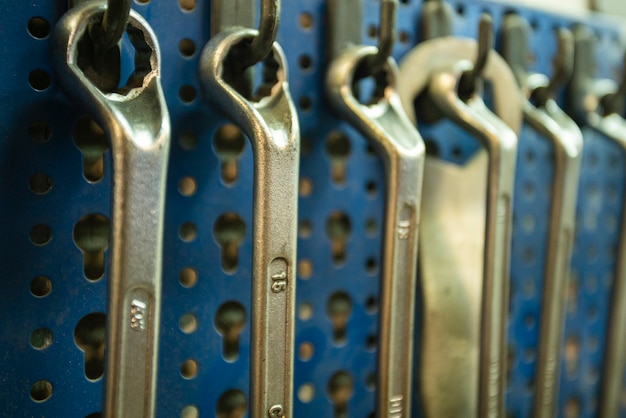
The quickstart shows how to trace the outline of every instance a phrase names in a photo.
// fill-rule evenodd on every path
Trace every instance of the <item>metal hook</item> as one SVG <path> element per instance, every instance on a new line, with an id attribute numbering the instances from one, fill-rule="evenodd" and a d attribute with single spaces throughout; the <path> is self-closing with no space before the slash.
<path id="1" fill-rule="evenodd" d="M 459 85 L 459 94 L 464 98 L 469 97 L 475 90 L 477 82 L 481 77 L 489 56 L 494 44 L 493 23 L 492 17 L 486 13 L 482 13 L 479 23 L 478 44 L 478 50 L 476 60 L 473 69 L 464 74 Z"/>
<path id="2" fill-rule="evenodd" d="M 371 73 L 377 73 L 386 64 L 387 60 L 391 55 L 395 43 L 396 31 L 396 15 L 398 0 L 381 0 L 380 15 L 380 30 L 378 44 L 378 53 L 369 61 L 369 69 Z"/>
<path id="3" fill-rule="evenodd" d="M 259 24 L 258 35 L 254 37 L 249 48 L 250 52 L 245 61 L 249 65 L 253 65 L 261 61 L 267 57 L 271 51 L 277 35 L 280 19 L 281 4 L 280 0 L 261 0 L 261 14 Z"/>
<path id="4" fill-rule="evenodd" d="M 574 41 L 572 32 L 564 27 L 557 30 L 557 54 L 554 60 L 554 72 L 552 77 L 549 82 L 547 89 L 551 94 L 554 94 L 558 88 L 567 84 L 571 78 L 573 73 L 574 59 Z"/>
<path id="5" fill-rule="evenodd" d="M 623 58 L 623 72 L 621 80 L 617 90 L 613 93 L 608 94 L 601 99 L 603 111 L 605 115 L 616 113 L 617 114 L 621 114 L 624 109 L 624 101 L 626 98 L 626 52 Z"/>

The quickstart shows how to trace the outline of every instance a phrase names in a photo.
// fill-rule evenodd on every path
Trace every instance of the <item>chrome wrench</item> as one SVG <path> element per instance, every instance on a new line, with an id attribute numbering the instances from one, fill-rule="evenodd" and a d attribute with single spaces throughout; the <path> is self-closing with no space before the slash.
<path id="1" fill-rule="evenodd" d="M 465 311 L 471 315 L 473 299 L 463 292 L 455 293 L 454 289 L 464 286 L 476 286 L 478 283 L 465 283 L 454 273 L 425 279 L 422 284 L 424 295 L 424 315 L 421 368 L 422 402 L 427 416 L 460 416 L 503 417 L 506 355 L 506 319 L 508 312 L 509 259 L 511 236 L 511 216 L 517 145 L 517 135 L 521 121 L 520 103 L 509 98 L 510 93 L 518 94 L 516 82 L 507 65 L 499 55 L 492 51 L 486 56 L 482 77 L 492 82 L 497 116 L 490 111 L 476 92 L 462 101 L 457 91 L 463 75 L 474 68 L 472 61 L 480 49 L 474 40 L 448 37 L 425 41 L 406 56 L 401 66 L 399 81 L 399 92 L 405 109 L 414 120 L 414 99 L 423 93 L 431 107 L 466 130 L 482 143 L 488 154 L 488 168 L 482 275 L 482 299 L 480 316 L 478 385 L 467 377 L 466 370 L 474 367 L 474 361 L 466 354 L 475 343 L 464 327 L 457 326 L 446 319 L 451 307 L 457 308 L 467 305 Z M 437 218 L 432 229 L 437 230 L 450 219 Z M 425 183 L 434 171 L 427 161 L 425 176 Z M 422 232 L 423 245 L 428 245 Z M 464 319 L 461 310 L 457 316 Z"/>
<path id="2" fill-rule="evenodd" d="M 387 194 L 383 248 L 383 267 L 381 277 L 381 303 L 379 323 L 377 400 L 376 417 L 411 417 L 411 405 L 414 321 L 419 217 L 425 149 L 422 138 L 406 116 L 396 91 L 397 68 L 394 60 L 390 57 L 380 74 L 375 74 L 379 83 L 376 89 L 383 93 L 373 105 L 364 105 L 354 96 L 353 85 L 360 66 L 376 55 L 378 51 L 377 47 L 354 46 L 347 49 L 332 61 L 326 81 L 329 100 L 336 110 L 371 142 L 381 156 L 385 165 Z"/>
<path id="3" fill-rule="evenodd" d="M 112 230 L 108 299 L 106 388 L 105 386 L 104 417 L 153 417 L 155 410 L 158 344 L 161 296 L 162 240 L 166 177 L 170 137 L 169 117 L 160 82 L 160 51 L 155 36 L 145 20 L 135 12 L 131 12 L 126 31 L 136 50 L 135 71 L 125 87 L 108 92 L 98 88 L 88 74 L 92 74 L 88 46 L 87 31 L 89 24 L 102 19 L 106 6 L 105 2 L 86 2 L 78 5 L 65 14 L 56 27 L 53 41 L 55 66 L 60 80 L 69 95 L 88 109 L 110 138 L 113 161 Z"/>
<path id="4" fill-rule="evenodd" d="M 544 279 L 535 384 L 536 389 L 533 414 L 536 418 L 552 418 L 556 413 L 560 357 L 562 351 L 565 322 L 566 295 L 576 222 L 576 205 L 582 156 L 583 140 L 582 133 L 574 121 L 562 111 L 552 97 L 556 83 L 566 82 L 571 75 L 573 60 L 573 37 L 567 29 L 561 29 L 558 33 L 558 47 L 555 74 L 552 80 L 541 74 L 529 74 L 526 70 L 528 56 L 529 24 L 520 16 L 511 14 L 505 17 L 503 32 L 503 54 L 516 73 L 519 82 L 526 95 L 522 100 L 525 122 L 553 145 L 555 170 L 552 188 L 552 205 L 550 211 L 547 252 Z"/>
<path id="5" fill-rule="evenodd" d="M 296 111 L 288 90 L 286 61 L 282 49 L 274 42 L 272 55 L 278 66 L 277 77 L 269 96 L 255 102 L 238 91 L 231 83 L 237 83 L 236 77 L 243 79 L 244 68 L 234 72 L 229 65 L 233 64 L 232 58 L 240 47 L 257 36 L 257 30 L 234 28 L 225 31 L 212 38 L 203 51 L 200 62 L 200 78 L 205 97 L 243 130 L 250 139 L 254 153 L 254 187 L 253 240 L 255 244 L 253 252 L 251 334 L 251 400 L 250 415 L 255 418 L 292 417 L 294 331 L 295 271 L 297 228 L 297 193 L 299 166 L 299 126 Z"/>
<path id="6" fill-rule="evenodd" d="M 626 121 L 619 113 L 619 100 L 623 103 L 626 86 L 626 77 L 619 86 L 613 80 L 595 79 L 594 59 L 594 35 L 589 29 L 579 26 L 574 31 L 575 54 L 574 71 L 569 88 L 571 111 L 582 126 L 586 125 L 614 142 L 626 153 Z M 626 363 L 626 353 L 624 349 L 626 345 L 626 211 L 623 211 L 619 236 L 619 242 L 616 254 L 616 263 L 611 294 L 609 323 L 607 329 L 598 413 L 599 418 L 611 418 L 619 416 L 623 385 L 623 374 Z"/>

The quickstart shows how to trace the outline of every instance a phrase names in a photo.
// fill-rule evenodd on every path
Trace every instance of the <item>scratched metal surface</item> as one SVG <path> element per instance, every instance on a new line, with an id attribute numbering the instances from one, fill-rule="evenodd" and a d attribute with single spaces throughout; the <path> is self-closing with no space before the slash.
<path id="1" fill-rule="evenodd" d="M 51 28 L 66 9 L 66 0 L 0 3 L 0 48 L 4 55 L 1 83 L 0 183 L 2 230 L 0 274 L 4 279 L 0 300 L 0 416 L 88 417 L 101 411 L 103 381 L 97 367 L 85 375 L 85 356 L 76 341 L 86 332 L 78 325 L 84 317 L 94 333 L 102 332 L 97 313 L 106 314 L 107 250 L 102 261 L 104 274 L 88 280 L 83 270 L 84 256 L 74 240 L 75 225 L 88 215 L 110 216 L 111 163 L 108 151 L 103 152 L 103 178 L 89 182 L 84 178 L 82 153 L 76 144 L 76 123 L 85 116 L 60 90 L 50 64 L 50 40 L 45 23 Z M 163 266 L 163 301 L 159 371 L 158 417 L 224 416 L 225 405 L 244 408 L 248 394 L 252 187 L 252 153 L 247 140 L 236 162 L 238 175 L 235 183 L 225 183 L 214 137 L 226 120 L 201 100 L 197 74 L 198 56 L 210 33 L 209 1 L 150 1 L 133 2 L 133 7 L 147 18 L 159 38 L 162 55 L 163 83 L 173 125 L 166 214 Z M 298 107 L 302 132 L 298 257 L 299 263 L 296 334 L 295 417 L 336 416 L 344 411 L 355 417 L 365 417 L 373 412 L 378 283 L 384 191 L 382 164 L 361 136 L 331 113 L 324 97 L 326 43 L 325 2 L 321 0 L 285 1 L 279 39 L 287 55 L 291 92 Z M 569 314 L 567 336 L 581 339 L 577 371 L 562 377 L 561 412 L 570 399 L 582 400 L 581 417 L 592 417 L 599 367 L 604 331 L 604 313 L 614 259 L 610 253 L 619 225 L 607 221 L 621 212 L 623 161 L 608 166 L 602 161 L 620 158 L 604 138 L 591 138 L 586 147 L 596 152 L 599 164 L 585 158 L 582 183 L 591 182 L 614 203 L 599 206 L 588 186 L 581 191 L 577 256 L 589 251 L 580 244 L 595 242 L 598 258 L 576 257 L 573 267 L 582 284 L 577 288 L 578 310 Z M 514 247 L 512 265 L 513 292 L 509 333 L 514 355 L 507 401 L 511 416 L 529 416 L 537 329 L 528 325 L 527 316 L 537 325 L 542 263 L 540 247 L 547 225 L 541 220 L 549 205 L 546 189 L 551 179 L 550 150 L 542 139 L 529 132 L 520 144 Z M 524 10 L 519 11 L 537 24 L 532 39 L 536 70 L 548 71 L 554 47 L 550 36 L 553 26 L 573 23 L 573 19 Z M 417 43 L 420 1 L 401 1 L 398 19 L 400 39 L 393 53 L 399 59 Z M 475 36 L 478 12 L 489 10 L 498 26 L 506 7 L 487 2 L 454 2 L 460 12 L 455 21 L 455 34 Z M 476 147 L 471 138 L 459 136 L 456 143 L 443 141 L 450 126 L 439 126 L 430 134 L 442 157 L 461 164 Z M 594 26 L 602 37 L 600 75 L 611 75 L 620 57 L 612 25 L 598 21 Z M 235 271 L 224 270 L 216 225 L 241 236 Z M 216 318 L 226 310 L 238 320 L 243 310 L 245 318 L 237 341 L 225 348 Z M 362 34 L 366 43 L 375 43 L 378 3 L 367 0 Z M 332 230 L 345 233 L 343 261 L 335 262 L 329 224 Z M 592 232 L 580 226 L 590 211 L 602 222 Z M 329 317 L 329 305 L 346 314 L 345 330 L 332 329 L 343 321 Z M 523 231 L 522 217 L 530 214 L 536 217 L 534 232 Z M 529 182 L 537 192 L 531 204 L 519 189 Z M 596 292 L 587 288 L 591 276 L 597 277 Z M 224 213 L 244 224 L 222 222 Z M 528 263 L 526 248 L 533 248 L 535 259 Z M 125 69 L 130 66 L 130 51 L 125 47 Z M 595 320 L 583 319 L 595 305 Z M 348 395 L 343 406 L 341 392 L 330 388 L 338 386 Z M 594 340 L 596 350 L 586 351 Z"/>

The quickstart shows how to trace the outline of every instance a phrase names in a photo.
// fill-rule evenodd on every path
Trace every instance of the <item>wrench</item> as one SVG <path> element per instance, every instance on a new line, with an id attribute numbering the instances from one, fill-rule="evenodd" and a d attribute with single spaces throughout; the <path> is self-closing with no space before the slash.
<path id="1" fill-rule="evenodd" d="M 594 34 L 582 26 L 574 29 L 575 55 L 574 72 L 569 88 L 571 111 L 576 117 L 580 124 L 598 132 L 615 143 L 626 153 L 626 121 L 616 110 L 609 107 L 606 99 L 617 94 L 617 99 L 624 99 L 614 80 L 598 79 L 594 78 Z M 616 254 L 616 265 L 611 293 L 610 312 L 604 356 L 604 365 L 601 382 L 600 399 L 598 410 L 600 418 L 613 418 L 619 415 L 621 400 L 623 371 L 626 364 L 626 354 L 624 350 L 626 343 L 626 211 L 623 210 L 618 248 Z"/>
<path id="2" fill-rule="evenodd" d="M 478 94 L 474 93 L 464 101 L 456 94 L 462 75 L 473 69 L 473 61 L 478 49 L 475 40 L 447 37 L 426 41 L 406 55 L 400 69 L 399 90 L 403 106 L 415 121 L 413 100 L 422 93 L 430 107 L 466 130 L 482 143 L 488 154 L 488 166 L 482 278 L 482 297 L 480 321 L 478 384 L 467 377 L 467 370 L 475 367 L 475 361 L 468 354 L 469 348 L 477 344 L 467 330 L 448 319 L 451 311 L 457 313 L 459 319 L 465 320 L 462 311 L 470 314 L 474 311 L 472 295 L 458 291 L 459 287 L 475 287 L 477 283 L 466 283 L 461 277 L 464 272 L 450 274 L 449 266 L 434 267 L 445 273 L 423 276 L 424 307 L 425 317 L 423 326 L 421 371 L 422 402 L 427 416 L 476 416 L 476 409 L 479 417 L 503 417 L 506 352 L 506 319 L 508 312 L 509 259 L 511 236 L 511 216 L 518 133 L 521 120 L 520 102 L 510 99 L 510 93 L 518 91 L 514 77 L 503 59 L 492 50 L 488 54 L 482 77 L 492 82 L 497 116 L 487 108 Z M 442 232 L 446 223 L 454 223 L 454 219 L 424 219 L 422 224 L 432 223 L 430 230 Z M 427 163 L 425 182 L 434 172 Z M 459 259 L 464 263 L 466 254 L 460 254 Z M 423 232 L 424 245 L 429 244 Z M 428 256 L 421 263 L 428 264 Z"/>
<path id="3" fill-rule="evenodd" d="M 89 24 L 102 19 L 106 6 L 105 2 L 86 2 L 78 5 L 65 14 L 56 27 L 53 41 L 55 66 L 60 80 L 69 95 L 89 110 L 110 137 L 113 161 L 112 223 L 111 254 L 108 293 L 107 346 L 107 358 L 104 417 L 153 417 L 155 410 L 159 324 L 160 320 L 162 240 L 166 176 L 170 136 L 169 116 L 160 82 L 160 51 L 155 36 L 145 20 L 135 12 L 131 12 L 126 31 L 136 50 L 135 71 L 124 88 L 108 92 L 102 91 L 88 75 L 91 71 L 87 30 Z"/>
<path id="4" fill-rule="evenodd" d="M 205 97 L 241 128 L 250 139 L 254 154 L 254 185 L 253 240 L 255 244 L 253 254 L 251 333 L 251 416 L 255 418 L 267 417 L 271 418 L 292 417 L 294 331 L 295 271 L 297 228 L 297 190 L 299 167 L 299 125 L 296 111 L 288 90 L 286 61 L 282 49 L 274 42 L 272 54 L 279 68 L 276 73 L 277 79 L 268 96 L 255 103 L 232 86 L 245 70 L 233 71 L 229 66 L 239 47 L 257 36 L 257 30 L 233 28 L 214 36 L 204 49 L 200 61 L 200 80 Z"/>
<path id="5" fill-rule="evenodd" d="M 339 114 L 356 127 L 377 149 L 385 164 L 387 186 L 383 267 L 381 278 L 381 304 L 379 326 L 377 401 L 376 417 L 411 417 L 411 395 L 413 352 L 413 342 L 419 217 L 425 150 L 423 140 L 406 115 L 396 92 L 397 68 L 394 60 L 389 58 L 382 72 L 375 75 L 382 95 L 374 105 L 362 105 L 354 94 L 352 86 L 359 66 L 378 53 L 377 47 L 351 46 L 331 62 L 326 82 L 329 99 Z"/>
<path id="6" fill-rule="evenodd" d="M 505 18 L 503 32 L 503 54 L 516 73 L 519 83 L 526 94 L 522 104 L 525 122 L 553 145 L 555 170 L 552 188 L 552 206 L 550 211 L 547 254 L 544 278 L 536 378 L 536 390 L 533 417 L 548 418 L 555 416 L 560 360 L 565 322 L 566 294 L 576 221 L 576 206 L 584 137 L 575 122 L 562 111 L 551 96 L 555 80 L 570 77 L 573 61 L 573 37 L 567 29 L 560 29 L 558 37 L 559 42 L 558 61 L 560 65 L 555 70 L 555 77 L 551 80 L 541 74 L 531 74 L 526 72 L 528 48 L 529 24 L 520 16 L 511 14 Z M 533 97 L 537 98 L 537 106 L 530 102 Z"/>

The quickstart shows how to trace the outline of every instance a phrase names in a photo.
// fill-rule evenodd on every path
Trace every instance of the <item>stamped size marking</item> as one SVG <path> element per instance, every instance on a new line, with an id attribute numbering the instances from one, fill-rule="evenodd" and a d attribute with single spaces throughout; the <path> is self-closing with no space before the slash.
<path id="1" fill-rule="evenodd" d="M 403 396 L 398 396 L 392 397 L 389 402 L 389 408 L 390 418 L 401 418 L 403 415 Z"/>
<path id="2" fill-rule="evenodd" d="M 145 330 L 146 326 L 146 315 L 147 303 L 137 299 L 133 299 L 131 303 L 131 310 L 130 327 L 137 331 L 141 331 Z"/>
<path id="3" fill-rule="evenodd" d="M 280 293 L 285 291 L 287 287 L 287 273 L 284 271 L 280 272 L 271 276 L 273 282 L 271 287 L 273 292 L 276 293 Z"/>
<path id="4" fill-rule="evenodd" d="M 283 418 L 284 416 L 284 409 L 282 405 L 274 405 L 268 409 L 268 417 L 271 418 Z"/>
<path id="5" fill-rule="evenodd" d="M 397 234 L 398 232 L 398 238 L 401 240 L 406 240 L 409 238 L 410 234 L 411 226 L 411 222 L 408 220 L 398 221 Z"/>

